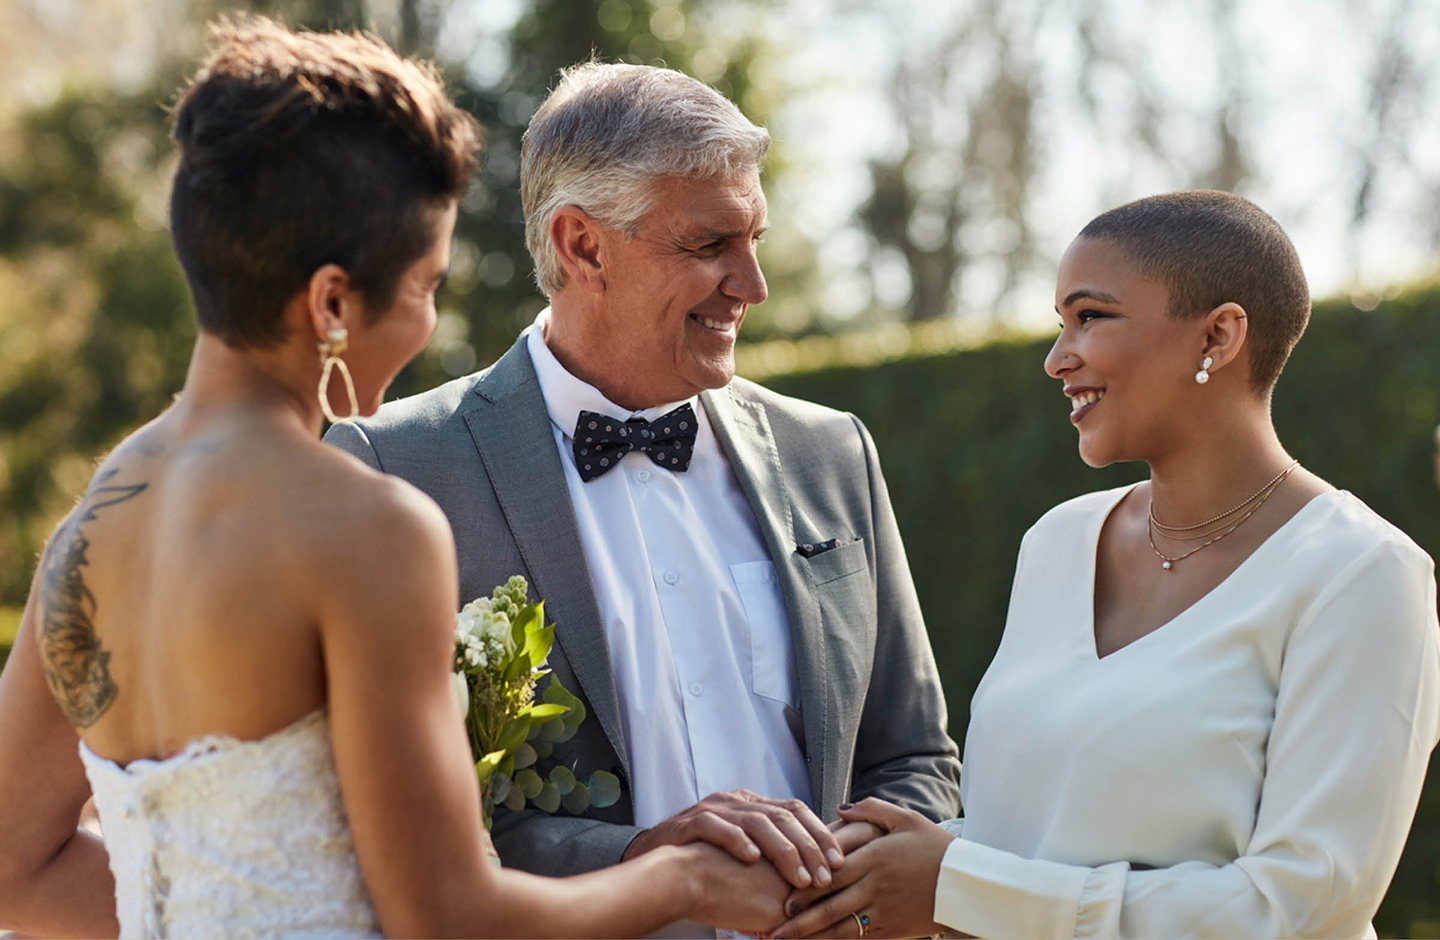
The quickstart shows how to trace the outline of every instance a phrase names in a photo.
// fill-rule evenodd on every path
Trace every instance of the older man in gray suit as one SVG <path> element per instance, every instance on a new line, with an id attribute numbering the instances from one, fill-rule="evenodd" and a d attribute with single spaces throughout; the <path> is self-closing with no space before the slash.
<path id="1" fill-rule="evenodd" d="M 957 814 L 959 766 L 935 666 L 873 443 L 857 418 L 734 379 L 734 344 L 746 310 L 767 296 L 754 248 L 767 223 L 759 172 L 770 139 L 727 100 L 699 82 L 664 68 L 588 63 L 569 70 L 535 116 L 524 140 L 521 175 L 528 244 L 550 306 L 493 367 L 331 429 L 326 440 L 428 492 L 448 514 L 457 542 L 463 600 L 485 594 L 515 572 L 524 573 L 557 625 L 554 674 L 585 700 L 590 714 L 566 755 L 580 772 L 613 768 L 625 783 L 621 802 L 580 816 L 500 813 L 495 842 L 506 864 L 555 876 L 602 867 L 665 843 L 710 840 L 749 860 L 764 854 L 796 886 L 828 884 L 838 845 L 821 821 L 840 801 L 879 796 L 939 819 Z"/>

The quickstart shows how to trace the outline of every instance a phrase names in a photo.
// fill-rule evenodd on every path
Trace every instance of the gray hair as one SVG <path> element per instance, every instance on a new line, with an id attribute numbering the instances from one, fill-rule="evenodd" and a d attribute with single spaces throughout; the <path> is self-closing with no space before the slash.
<path id="1" fill-rule="evenodd" d="M 599 63 L 591 60 L 561 71 L 561 80 L 535 114 L 522 140 L 520 177 L 527 247 L 535 263 L 537 285 L 548 296 L 566 285 L 566 275 L 549 237 L 549 224 L 556 210 L 567 205 L 577 206 L 604 224 L 632 234 L 651 205 L 651 183 L 666 176 L 709 178 L 760 168 L 771 141 L 767 131 L 749 121 L 732 102 L 702 82 L 671 69 L 637 65 Z"/>

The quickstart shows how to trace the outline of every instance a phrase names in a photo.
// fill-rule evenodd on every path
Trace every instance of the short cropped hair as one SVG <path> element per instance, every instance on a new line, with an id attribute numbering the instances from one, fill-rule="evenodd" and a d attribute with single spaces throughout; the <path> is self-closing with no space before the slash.
<path id="1" fill-rule="evenodd" d="M 1277 222 L 1255 204 L 1235 194 L 1205 189 L 1146 197 L 1103 213 L 1087 225 L 1078 237 L 1109 241 L 1128 253 L 1142 275 L 1164 282 L 1170 291 L 1169 315 L 1178 318 L 1202 316 L 1225 302 L 1235 302 L 1247 312 L 1251 387 L 1262 396 L 1269 396 L 1293 347 L 1305 330 L 1312 309 L 1308 287 L 1295 247 Z"/>
<path id="2" fill-rule="evenodd" d="M 450 101 L 434 66 L 402 58 L 376 37 L 363 34 L 292 32 L 263 17 L 239 16 L 212 26 L 212 52 L 175 104 L 174 137 L 181 151 L 170 204 L 171 235 L 192 293 L 200 328 L 236 348 L 272 346 L 284 340 L 283 307 L 322 265 L 333 263 L 347 270 L 373 318 L 391 306 L 400 275 L 432 247 L 436 212 L 465 191 L 479 151 L 479 128 L 473 118 Z"/>
<path id="3" fill-rule="evenodd" d="M 733 103 L 700 81 L 670 69 L 638 65 L 601 63 L 591 60 L 562 71 L 560 82 L 535 114 L 523 138 L 520 173 L 527 246 L 535 263 L 537 284 L 547 297 L 564 286 L 567 276 L 550 241 L 549 224 L 557 208 L 576 205 L 606 225 L 634 234 L 643 215 L 650 209 L 653 182 L 664 177 L 713 178 L 760 167 L 769 148 L 770 134 L 747 119 Z"/>

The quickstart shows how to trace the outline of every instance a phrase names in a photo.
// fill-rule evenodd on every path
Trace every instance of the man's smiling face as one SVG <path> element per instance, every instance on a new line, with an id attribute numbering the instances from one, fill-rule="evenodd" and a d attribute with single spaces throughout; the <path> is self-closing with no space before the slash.
<path id="1" fill-rule="evenodd" d="M 756 257 L 756 245 L 766 226 L 766 203 L 755 168 L 729 176 L 706 179 L 668 177 L 655 181 L 651 190 L 651 205 L 632 236 L 614 229 L 604 229 L 600 248 L 605 284 L 602 308 L 604 354 L 597 357 L 631 394 L 626 406 L 637 409 L 685 399 L 703 390 L 724 387 L 734 376 L 734 344 L 748 308 L 765 300 L 768 291 Z"/>

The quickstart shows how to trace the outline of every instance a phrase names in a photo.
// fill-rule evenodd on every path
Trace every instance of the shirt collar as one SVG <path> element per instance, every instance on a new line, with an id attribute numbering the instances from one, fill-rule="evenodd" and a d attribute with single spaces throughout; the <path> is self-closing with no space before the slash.
<path id="1" fill-rule="evenodd" d="M 573 375 L 559 361 L 549 349 L 543 338 L 545 326 L 550 316 L 550 308 L 546 307 L 526 330 L 528 349 L 550 420 L 568 438 L 572 438 L 580 411 L 587 410 L 626 419 L 633 417 L 654 420 L 687 402 L 698 412 L 702 411 L 696 395 L 687 399 L 636 411 L 629 410 L 613 403 L 594 387 Z"/>

